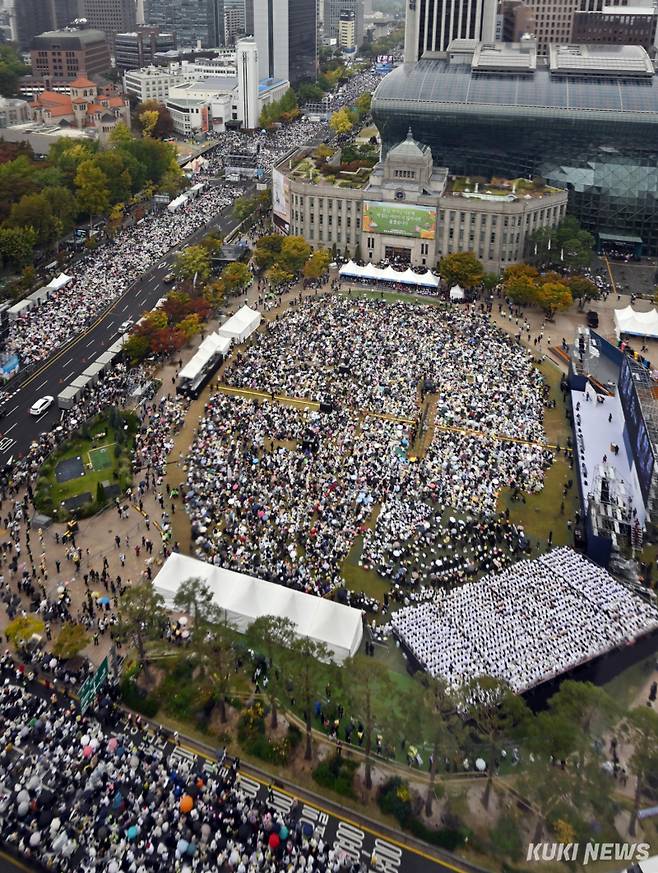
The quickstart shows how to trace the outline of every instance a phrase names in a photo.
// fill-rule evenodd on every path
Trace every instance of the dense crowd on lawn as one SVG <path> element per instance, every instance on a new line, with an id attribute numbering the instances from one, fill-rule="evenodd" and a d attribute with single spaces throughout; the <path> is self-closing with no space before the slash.
<path id="1" fill-rule="evenodd" d="M 315 412 L 300 403 L 293 407 L 217 394 L 210 399 L 189 456 L 185 497 L 197 554 L 213 562 L 303 590 L 322 593 L 342 584 L 341 567 L 359 534 L 365 533 L 362 564 L 388 568 L 384 575 L 410 582 L 412 570 L 424 578 L 434 575 L 443 582 L 464 578 L 472 560 L 496 570 L 505 564 L 497 543 L 444 566 L 436 547 L 437 523 L 445 506 L 482 516 L 495 514 L 497 492 L 506 485 L 532 491 L 542 488 L 543 472 L 552 457 L 543 442 L 543 383 L 523 349 L 515 345 L 475 306 L 440 311 L 420 305 L 333 298 L 307 299 L 268 325 L 223 376 L 233 386 L 333 403 L 333 412 Z M 430 444 L 418 460 L 413 455 L 421 426 L 434 431 L 420 437 Z M 420 423 L 420 404 L 426 393 L 431 397 L 425 423 Z M 375 507 L 382 505 L 373 531 L 365 526 Z M 381 415 L 406 416 L 400 421 L 383 419 Z"/>
<path id="2" fill-rule="evenodd" d="M 265 798 L 253 798 L 241 788 L 237 760 L 219 770 L 200 760 L 186 762 L 174 756 L 172 748 L 136 732 L 107 696 L 100 703 L 101 720 L 78 716 L 54 700 L 34 694 L 7 655 L 0 660 L 0 705 L 3 715 L 0 731 L 0 842 L 29 862 L 49 870 L 88 873 L 143 873 L 168 870 L 249 873 L 283 871 L 358 871 L 342 850 L 325 841 L 321 830 L 302 818 L 302 807 L 295 803 L 285 815 Z"/>

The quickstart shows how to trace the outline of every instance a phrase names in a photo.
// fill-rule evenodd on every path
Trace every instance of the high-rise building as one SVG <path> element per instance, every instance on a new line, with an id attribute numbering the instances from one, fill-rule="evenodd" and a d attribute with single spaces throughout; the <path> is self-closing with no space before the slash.
<path id="1" fill-rule="evenodd" d="M 68 82 L 81 76 L 86 77 L 105 73 L 112 67 L 108 44 L 104 32 L 92 29 L 79 30 L 69 29 L 60 31 L 51 31 L 40 34 L 33 39 L 31 50 L 31 60 L 33 76 L 40 79 L 47 79 L 51 84 Z"/>
<path id="2" fill-rule="evenodd" d="M 246 35 L 245 22 L 245 10 L 243 2 L 229 4 L 228 0 L 224 7 L 224 24 L 225 44 L 232 47 L 240 37 Z"/>
<path id="3" fill-rule="evenodd" d="M 136 26 L 136 0 L 82 0 L 82 13 L 90 27 L 103 31 L 106 35 L 109 45 L 113 48 L 115 35 L 120 32 L 125 32 L 134 30 Z"/>
<path id="4" fill-rule="evenodd" d="M 617 45 L 640 45 L 649 52 L 653 52 L 656 41 L 658 18 L 658 10 L 654 7 L 638 7 L 606 6 L 600 11 L 576 11 L 573 17 L 571 36 L 571 41 L 578 43 Z"/>
<path id="5" fill-rule="evenodd" d="M 358 47 L 362 44 L 364 37 L 364 4 L 363 0 L 324 0 L 324 17 L 323 24 L 324 36 L 333 39 L 338 39 L 341 13 L 350 11 L 354 12 L 355 24 L 355 40 Z"/>
<path id="6" fill-rule="evenodd" d="M 54 28 L 54 22 L 50 3 L 43 0 L 14 0 L 13 14 L 15 23 L 16 39 L 21 49 L 27 50 L 31 47 L 32 41 L 37 35 Z"/>
<path id="7" fill-rule="evenodd" d="M 75 20 L 80 18 L 83 14 L 82 0 L 50 0 L 53 21 L 52 26 L 55 29 L 62 29 L 72 24 Z"/>
<path id="8" fill-rule="evenodd" d="M 405 40 L 404 59 L 405 63 L 413 63 L 427 53 L 444 52 L 453 40 L 465 39 L 489 42 L 494 41 L 496 28 L 496 0 L 407 0 L 405 27 Z"/>
<path id="9" fill-rule="evenodd" d="M 355 14 L 353 10 L 343 10 L 340 15 L 338 37 L 338 47 L 344 50 L 351 52 L 356 48 L 355 27 Z"/>
<path id="10" fill-rule="evenodd" d="M 205 48 L 225 45 L 224 22 L 224 0 L 149 0 L 145 7 L 145 19 L 147 24 L 158 27 L 164 31 L 176 31 L 179 47 L 194 47 L 199 43 Z"/>
<path id="11" fill-rule="evenodd" d="M 239 40 L 236 46 L 236 62 L 238 78 L 238 98 L 240 102 L 239 111 L 242 118 L 242 124 L 244 128 L 249 130 L 254 129 L 258 126 L 259 114 L 259 53 L 256 41 L 252 36 Z"/>
<path id="12" fill-rule="evenodd" d="M 317 72 L 317 12 L 315 0 L 247 0 L 247 7 L 253 19 L 254 35 L 258 47 L 259 69 L 261 79 L 288 79 L 293 85 L 305 79 L 315 79 Z"/>
<path id="13" fill-rule="evenodd" d="M 115 66 L 120 71 L 139 69 L 150 65 L 154 63 L 156 53 L 176 50 L 176 34 L 172 32 L 161 32 L 158 27 L 138 26 L 135 31 L 115 34 Z"/>

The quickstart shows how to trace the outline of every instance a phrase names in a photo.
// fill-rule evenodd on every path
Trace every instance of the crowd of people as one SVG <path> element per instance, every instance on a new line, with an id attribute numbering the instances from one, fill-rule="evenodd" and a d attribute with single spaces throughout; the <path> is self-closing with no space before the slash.
<path id="1" fill-rule="evenodd" d="M 3 716 L 0 726 L 0 842 L 40 869 L 86 873 L 146 873 L 163 870 L 250 873 L 275 873 L 280 870 L 331 873 L 360 870 L 339 847 L 332 846 L 303 814 L 301 804 L 294 803 L 286 814 L 273 803 L 272 795 L 254 796 L 242 787 L 238 760 L 215 763 L 177 757 L 175 745 L 138 729 L 115 707 L 110 692 L 104 695 L 98 707 L 99 719 L 78 715 L 55 695 L 38 694 L 7 655 L 0 659 L 0 706 Z"/>
<path id="2" fill-rule="evenodd" d="M 440 592 L 431 601 L 403 608 L 392 614 L 391 629 L 430 675 L 442 677 L 454 687 L 484 674 L 503 680 L 519 693 L 591 659 L 658 628 L 658 608 L 616 581 L 604 570 L 569 548 L 558 548 L 533 561 L 521 561 L 499 573 L 489 574 L 478 582 L 469 582 L 453 590 Z"/>
<path id="3" fill-rule="evenodd" d="M 197 197 L 189 200 L 185 207 L 173 214 L 165 210 L 150 213 L 140 222 L 119 232 L 114 239 L 109 240 L 76 264 L 71 281 L 58 291 L 54 291 L 44 304 L 29 310 L 10 325 L 7 350 L 18 354 L 23 366 L 44 359 L 88 326 L 100 310 L 122 295 L 139 276 L 157 264 L 170 249 L 183 241 L 192 233 L 207 224 L 211 217 L 232 203 L 236 194 L 231 188 L 208 187 Z"/>
<path id="4" fill-rule="evenodd" d="M 485 570 L 501 569 L 524 538 L 523 531 L 493 527 L 485 532 L 470 524 L 458 549 L 453 524 L 444 532 L 439 521 L 444 508 L 493 517 L 499 490 L 506 485 L 527 491 L 539 490 L 552 455 L 545 444 L 542 423 L 545 394 L 542 380 L 522 348 L 512 343 L 476 305 L 441 311 L 412 303 L 388 303 L 332 296 L 307 299 L 274 320 L 224 372 L 223 380 L 238 388 L 262 391 L 272 397 L 262 402 L 218 393 L 210 398 L 190 452 L 184 497 L 197 556 L 235 570 L 320 594 L 342 585 L 342 565 L 360 534 L 364 534 L 361 565 L 378 568 L 384 576 L 409 584 L 430 578 L 445 585 L 469 577 L 472 565 Z M 292 407 L 273 402 L 275 395 L 304 398 Z M 373 527 L 367 524 L 375 509 L 380 509 Z"/>

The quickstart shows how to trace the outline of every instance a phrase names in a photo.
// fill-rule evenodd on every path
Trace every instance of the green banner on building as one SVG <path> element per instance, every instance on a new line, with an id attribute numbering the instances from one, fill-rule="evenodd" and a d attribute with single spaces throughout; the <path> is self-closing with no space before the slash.
<path id="1" fill-rule="evenodd" d="M 436 234 L 436 209 L 429 207 L 415 206 L 403 204 L 365 201 L 363 205 L 363 228 L 364 232 L 410 237 L 433 240 Z"/>

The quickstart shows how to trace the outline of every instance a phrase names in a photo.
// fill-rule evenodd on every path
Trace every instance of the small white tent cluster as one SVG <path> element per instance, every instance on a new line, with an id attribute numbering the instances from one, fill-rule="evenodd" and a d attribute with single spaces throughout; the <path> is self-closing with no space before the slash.
<path id="1" fill-rule="evenodd" d="M 251 309 L 248 305 L 244 305 L 216 331 L 221 336 L 233 340 L 237 343 L 241 343 L 253 333 L 258 327 L 261 321 L 261 315 L 258 311 Z"/>
<path id="2" fill-rule="evenodd" d="M 226 569 L 173 552 L 165 562 L 153 582 L 156 592 L 162 596 L 168 608 L 173 608 L 176 593 L 183 582 L 192 578 L 202 579 L 212 591 L 214 603 L 226 612 L 230 621 L 243 633 L 258 617 L 269 615 L 288 618 L 295 624 L 298 634 L 325 644 L 338 663 L 355 654 L 360 646 L 363 633 L 361 613 L 357 609 Z"/>
<path id="3" fill-rule="evenodd" d="M 353 278 L 359 280 L 374 281 L 403 284 L 417 287 L 438 288 L 439 279 L 429 271 L 422 274 L 416 273 L 410 267 L 403 271 L 397 271 L 393 267 L 379 268 L 370 263 L 364 266 L 357 265 L 354 261 L 349 261 L 339 269 L 339 277 L 346 279 Z"/>
<path id="4" fill-rule="evenodd" d="M 641 312 L 634 310 L 630 305 L 622 309 L 614 309 L 615 331 L 618 340 L 622 334 L 652 338 L 658 338 L 658 313 L 655 308 L 645 312 Z"/>
<path id="5" fill-rule="evenodd" d="M 179 372 L 178 377 L 181 380 L 194 380 L 211 361 L 216 356 L 219 360 L 229 352 L 231 345 L 231 340 L 216 333 L 213 333 L 204 339 L 195 354 Z"/>

